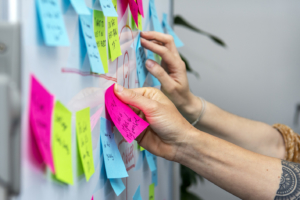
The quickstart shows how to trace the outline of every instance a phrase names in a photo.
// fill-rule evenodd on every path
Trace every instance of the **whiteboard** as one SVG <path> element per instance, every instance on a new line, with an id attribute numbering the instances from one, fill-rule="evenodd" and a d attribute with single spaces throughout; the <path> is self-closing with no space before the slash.
<path id="1" fill-rule="evenodd" d="M 113 62 L 109 62 L 109 73 L 104 75 L 92 75 L 88 72 L 79 70 L 78 53 L 79 36 L 78 31 L 78 16 L 71 6 L 63 15 L 70 42 L 70 47 L 47 47 L 41 43 L 41 37 L 38 31 L 36 13 L 35 0 L 21 0 L 22 46 L 22 105 L 22 162 L 21 169 L 22 171 L 21 194 L 14 199 L 23 200 L 51 200 L 55 199 L 72 200 L 90 200 L 93 194 L 95 200 L 100 199 L 131 199 L 139 184 L 141 187 L 141 194 L 143 199 L 148 199 L 148 189 L 151 182 L 151 172 L 145 160 L 140 170 L 135 171 L 134 169 L 138 156 L 138 152 L 136 142 L 130 144 L 123 141 L 119 132 L 115 129 L 115 139 L 118 146 L 128 172 L 129 177 L 122 179 L 126 187 L 125 191 L 117 198 L 109 182 L 103 183 L 100 174 L 101 167 L 104 163 L 99 154 L 100 121 L 92 132 L 93 152 L 95 167 L 95 173 L 87 183 L 84 176 L 76 177 L 76 161 L 75 112 L 89 106 L 91 110 L 91 115 L 104 105 L 104 91 L 115 82 L 128 88 L 133 88 L 138 87 L 138 83 L 135 64 L 135 49 L 136 41 L 137 31 L 131 31 L 127 25 L 131 26 L 130 12 L 118 18 L 122 55 Z M 32 72 L 47 89 L 73 113 L 72 122 L 72 149 L 74 182 L 73 186 L 63 185 L 52 180 L 49 172 L 44 173 L 35 165 L 30 152 L 28 136 L 29 136 L 28 110 L 29 78 Z M 172 199 L 172 163 L 159 157 L 157 160 L 158 180 L 158 185 L 155 189 L 155 198 L 163 200 Z M 162 12 L 170 14 L 170 0 L 155 0 L 158 15 L 162 21 Z M 143 23 L 144 30 L 150 30 L 149 11 L 148 6 L 150 0 L 143 0 L 145 16 Z M 83 69 L 89 69 L 89 62 L 86 56 Z M 92 0 L 86 0 L 87 6 L 91 8 Z M 102 117 L 105 117 L 105 112 L 102 112 Z M 122 0 L 118 0 L 119 5 Z"/>

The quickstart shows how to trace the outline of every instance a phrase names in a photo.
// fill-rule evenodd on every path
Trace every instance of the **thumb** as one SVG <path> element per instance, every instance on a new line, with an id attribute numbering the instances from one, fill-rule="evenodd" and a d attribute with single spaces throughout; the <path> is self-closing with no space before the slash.
<path id="1" fill-rule="evenodd" d="M 149 58 L 146 62 L 146 67 L 149 72 L 155 77 L 159 80 L 162 85 L 163 88 L 171 88 L 174 83 L 173 83 L 174 81 L 164 69 L 156 62 L 150 59 Z"/>
<path id="2" fill-rule="evenodd" d="M 114 89 L 115 94 L 122 102 L 130 105 L 135 107 L 139 109 L 146 114 L 149 109 L 157 102 L 155 101 L 150 99 L 146 97 L 145 97 L 131 89 L 127 89 L 118 84 L 115 84 Z"/>

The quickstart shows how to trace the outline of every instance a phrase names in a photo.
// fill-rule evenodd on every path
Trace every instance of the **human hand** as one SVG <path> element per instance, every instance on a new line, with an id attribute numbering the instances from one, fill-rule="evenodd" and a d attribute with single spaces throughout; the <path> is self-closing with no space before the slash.
<path id="1" fill-rule="evenodd" d="M 145 119 L 150 124 L 136 139 L 140 145 L 150 152 L 158 156 L 163 157 L 169 160 L 174 160 L 179 146 L 185 139 L 190 130 L 194 128 L 191 124 L 186 121 L 178 111 L 174 105 L 160 90 L 153 88 L 148 88 L 126 89 L 119 85 L 115 84 L 114 91 L 117 97 L 123 102 L 132 106 L 134 111 L 141 117 Z"/>
<path id="2" fill-rule="evenodd" d="M 190 112 L 195 111 L 195 105 L 199 110 L 202 106 L 198 98 L 191 93 L 189 87 L 186 71 L 186 67 L 179 54 L 176 47 L 172 36 L 166 34 L 155 32 L 141 32 L 141 43 L 143 47 L 152 51 L 162 57 L 162 67 L 156 62 L 152 60 L 147 60 L 146 65 L 148 71 L 160 81 L 162 86 L 161 89 L 164 94 L 171 100 L 182 114 L 190 121 L 194 121 L 195 116 Z M 194 114 L 199 115 L 199 111 Z"/>

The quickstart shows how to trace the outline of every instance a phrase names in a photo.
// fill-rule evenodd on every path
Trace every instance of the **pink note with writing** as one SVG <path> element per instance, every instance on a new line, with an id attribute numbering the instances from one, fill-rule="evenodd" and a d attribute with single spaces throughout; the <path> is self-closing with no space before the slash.
<path id="1" fill-rule="evenodd" d="M 54 102 L 54 96 L 47 91 L 32 74 L 31 76 L 31 82 L 30 105 L 30 124 L 32 128 L 34 137 L 35 137 L 39 151 L 42 156 L 43 160 L 50 168 L 53 174 L 55 171 L 51 147 L 51 127 L 52 117 Z"/>
<path id="2" fill-rule="evenodd" d="M 103 107 L 100 107 L 96 112 L 95 114 L 94 114 L 90 117 L 91 131 L 93 130 L 97 123 L 100 117 L 103 110 Z"/>
<path id="3" fill-rule="evenodd" d="M 114 85 L 112 85 L 106 90 L 105 97 L 105 102 L 106 108 L 111 118 L 115 125 L 123 136 L 127 142 L 131 143 L 143 130 L 149 126 L 149 124 L 137 115 L 129 106 L 125 104 L 116 97 L 114 93 Z"/>
<path id="4" fill-rule="evenodd" d="M 143 4 L 142 0 L 137 0 L 137 3 L 140 14 L 144 17 Z"/>
<path id="5" fill-rule="evenodd" d="M 133 18 L 137 26 L 138 26 L 138 11 L 139 9 L 137 3 L 136 4 L 135 0 L 129 0 L 129 4 L 132 15 Z"/>

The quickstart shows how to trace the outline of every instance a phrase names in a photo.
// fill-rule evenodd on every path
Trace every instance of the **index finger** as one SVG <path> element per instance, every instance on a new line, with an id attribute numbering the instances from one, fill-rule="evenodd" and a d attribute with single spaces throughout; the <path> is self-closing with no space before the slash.
<path id="1" fill-rule="evenodd" d="M 173 52 L 176 51 L 177 53 L 177 49 L 172 36 L 167 34 L 162 33 L 153 31 L 148 31 L 146 32 L 141 32 L 141 37 L 147 40 L 154 40 L 164 44 L 167 48 Z"/>

